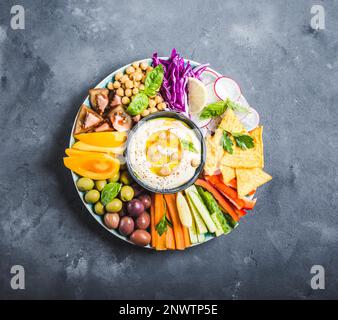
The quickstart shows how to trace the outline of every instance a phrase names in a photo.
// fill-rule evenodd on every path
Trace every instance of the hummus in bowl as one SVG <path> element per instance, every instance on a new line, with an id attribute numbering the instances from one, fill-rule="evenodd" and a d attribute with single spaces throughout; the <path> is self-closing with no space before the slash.
<path id="1" fill-rule="evenodd" d="M 186 188 L 192 184 L 198 177 L 203 168 L 205 157 L 205 146 L 202 134 L 198 127 L 190 120 L 184 116 L 174 112 L 164 111 L 151 115 L 139 122 L 139 124 L 133 128 L 128 137 L 126 157 L 128 169 L 132 177 L 143 187 L 153 192 L 160 193 L 175 193 Z"/>

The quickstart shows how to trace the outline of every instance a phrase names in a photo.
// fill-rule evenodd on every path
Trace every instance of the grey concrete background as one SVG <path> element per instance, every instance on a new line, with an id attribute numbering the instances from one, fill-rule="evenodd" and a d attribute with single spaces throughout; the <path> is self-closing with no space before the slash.
<path id="1" fill-rule="evenodd" d="M 1 93 L 0 140 L 0 299 L 53 298 L 98 298 L 171 299 L 210 298 L 229 299 L 280 298 L 303 299 L 338 298 L 338 214 L 337 210 L 338 198 L 337 86 L 338 78 L 338 1 L 200 1 L 195 0 L 175 1 L 26 1 L 22 2 L 26 10 L 26 30 L 10 29 L 10 8 L 16 1 L 0 1 L 0 61 Z M 103 230 L 87 213 L 74 188 L 70 174 L 62 165 L 63 151 L 66 147 L 75 115 L 88 90 L 113 70 L 129 62 L 149 56 L 156 50 L 161 55 L 167 55 L 174 46 L 184 57 L 211 64 L 213 68 L 237 80 L 251 105 L 259 111 L 264 128 L 266 169 L 275 179 L 259 191 L 257 207 L 232 234 L 184 252 L 157 253 L 128 245 Z M 310 8 L 315 3 L 323 5 L 326 11 L 326 30 L 315 32 L 310 28 Z M 26 272 L 26 290 L 14 291 L 10 288 L 10 267 L 15 264 L 24 265 Z M 324 265 L 326 272 L 326 289 L 314 291 L 309 284 L 311 278 L 310 269 L 315 264 Z"/>

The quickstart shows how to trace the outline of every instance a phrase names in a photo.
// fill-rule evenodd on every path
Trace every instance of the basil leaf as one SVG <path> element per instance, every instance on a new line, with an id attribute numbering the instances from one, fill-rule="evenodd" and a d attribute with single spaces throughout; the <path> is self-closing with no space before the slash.
<path id="1" fill-rule="evenodd" d="M 127 111 L 130 115 L 135 116 L 142 113 L 148 106 L 149 101 L 147 95 L 141 92 L 136 95 L 135 96 L 132 100 L 127 109 Z"/>
<path id="2" fill-rule="evenodd" d="M 122 185 L 123 184 L 119 183 L 114 182 L 112 183 L 108 183 L 103 189 L 101 193 L 101 202 L 104 206 L 111 202 L 118 194 L 120 192 Z"/>
<path id="3" fill-rule="evenodd" d="M 222 146 L 224 150 L 231 154 L 233 154 L 233 143 L 228 132 L 224 130 L 223 131 L 222 142 Z"/>
<path id="4" fill-rule="evenodd" d="M 183 148 L 183 149 L 187 150 L 191 152 L 197 153 L 197 151 L 192 142 L 191 142 L 187 140 L 181 139 L 180 141 Z"/>
<path id="5" fill-rule="evenodd" d="M 233 110 L 238 112 L 247 114 L 250 113 L 250 110 L 246 107 L 237 103 L 232 101 L 228 98 L 226 101 L 226 103 L 227 107 Z"/>
<path id="6" fill-rule="evenodd" d="M 147 74 L 145 81 L 145 87 L 144 92 L 147 96 L 151 97 L 155 96 L 160 89 L 163 81 L 164 75 L 164 69 L 162 64 L 159 64 L 159 65 L 152 70 L 152 71 Z"/>
<path id="7" fill-rule="evenodd" d="M 226 111 L 227 107 L 226 101 L 217 101 L 219 102 L 212 103 L 208 105 L 205 107 L 200 115 L 200 119 L 203 120 L 216 117 L 221 115 Z"/>
<path id="8" fill-rule="evenodd" d="M 250 149 L 254 147 L 254 141 L 252 137 L 248 135 L 244 135 L 236 133 L 232 133 L 233 136 L 235 140 L 237 146 L 239 147 L 243 150 Z"/>
<path id="9" fill-rule="evenodd" d="M 160 236 L 161 236 L 167 231 L 168 227 L 168 225 L 171 229 L 173 226 L 172 222 L 168 219 L 166 215 L 167 209 L 167 205 L 165 201 L 166 200 L 163 200 L 164 204 L 165 213 L 161 219 L 155 227 L 155 229 Z"/>

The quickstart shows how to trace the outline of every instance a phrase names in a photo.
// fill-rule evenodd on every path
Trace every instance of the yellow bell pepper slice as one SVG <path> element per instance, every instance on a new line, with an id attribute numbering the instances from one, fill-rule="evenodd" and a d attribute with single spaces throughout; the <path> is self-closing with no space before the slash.
<path id="1" fill-rule="evenodd" d="M 96 180 L 103 180 L 108 179 L 116 175 L 120 168 L 120 163 L 118 159 L 102 154 L 103 155 L 88 156 L 84 157 L 75 156 L 67 157 L 63 158 L 65 166 L 72 171 L 83 177 L 84 177 Z"/>
<path id="2" fill-rule="evenodd" d="M 84 133 L 73 136 L 76 137 L 74 138 L 85 143 L 93 146 L 104 147 L 118 147 L 122 145 L 127 139 L 127 133 L 125 132 L 96 132 L 92 133 Z"/>
<path id="3" fill-rule="evenodd" d="M 85 143 L 81 141 L 78 141 L 71 147 L 78 150 L 96 152 L 100 152 L 110 154 L 123 154 L 124 151 L 126 147 L 126 145 L 125 143 L 117 147 L 105 147 L 95 146 Z"/>

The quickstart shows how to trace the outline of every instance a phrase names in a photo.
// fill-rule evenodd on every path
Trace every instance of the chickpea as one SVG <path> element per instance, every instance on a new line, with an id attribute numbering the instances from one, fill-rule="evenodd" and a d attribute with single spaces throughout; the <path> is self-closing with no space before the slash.
<path id="1" fill-rule="evenodd" d="M 126 88 L 129 88 L 130 89 L 134 87 L 134 83 L 130 80 L 126 81 L 125 84 Z"/>
<path id="2" fill-rule="evenodd" d="M 132 95 L 133 94 L 135 95 L 139 93 L 139 88 L 138 90 L 137 86 L 134 85 L 134 87 L 132 91 Z"/>
<path id="3" fill-rule="evenodd" d="M 167 176 L 171 174 L 171 171 L 169 167 L 162 167 L 160 171 L 160 174 L 163 176 Z"/>
<path id="4" fill-rule="evenodd" d="M 125 95 L 122 99 L 122 104 L 127 105 L 130 103 L 130 99 L 126 96 Z"/>
<path id="5" fill-rule="evenodd" d="M 113 86 L 116 90 L 117 89 L 121 87 L 121 83 L 119 81 L 115 81 L 113 84 Z"/>
<path id="6" fill-rule="evenodd" d="M 110 90 L 114 90 L 114 87 L 112 82 L 110 82 L 107 84 L 107 88 Z"/>
<path id="7" fill-rule="evenodd" d="M 124 96 L 124 92 L 123 88 L 119 88 L 116 90 L 116 94 L 121 97 L 123 97 Z"/>
<path id="8" fill-rule="evenodd" d="M 135 62 L 131 65 L 133 66 L 135 70 L 139 68 L 139 62 Z"/>
<path id="9" fill-rule="evenodd" d="M 145 117 L 149 115 L 150 113 L 151 112 L 147 109 L 145 109 L 141 114 L 142 117 Z"/>
<path id="10" fill-rule="evenodd" d="M 135 87 L 138 88 L 140 84 L 140 83 L 141 82 L 134 81 L 134 89 Z"/>
<path id="11" fill-rule="evenodd" d="M 135 71 L 134 67 L 132 66 L 130 66 L 126 69 L 126 73 L 129 75 L 134 73 Z"/>
<path id="12" fill-rule="evenodd" d="M 148 64 L 144 62 L 143 61 L 140 65 L 140 67 L 142 70 L 146 70 L 148 68 Z"/>
<path id="13" fill-rule="evenodd" d="M 163 98 L 161 96 L 157 95 L 155 98 L 155 100 L 156 104 L 160 104 L 159 103 L 163 102 Z"/>
<path id="14" fill-rule="evenodd" d="M 146 77 L 146 76 L 145 74 L 142 78 L 141 82 L 144 83 L 145 83 Z"/>
<path id="15" fill-rule="evenodd" d="M 167 105 L 163 102 L 159 103 L 157 106 L 158 110 L 161 110 L 159 111 L 164 110 L 165 110 L 166 106 Z"/>
<path id="16" fill-rule="evenodd" d="M 129 81 L 129 76 L 127 75 L 123 75 L 123 77 L 121 79 L 121 83 L 127 83 L 125 82 Z"/>
<path id="17" fill-rule="evenodd" d="M 150 108 L 150 113 L 155 113 L 159 110 L 155 107 L 151 107 L 153 108 Z"/>
<path id="18" fill-rule="evenodd" d="M 125 90 L 125 96 L 130 97 L 132 96 L 132 90 L 128 88 L 128 89 Z"/>
<path id="19" fill-rule="evenodd" d="M 136 115 L 138 116 L 135 116 L 132 118 L 135 123 L 136 121 L 136 123 L 140 121 L 141 117 L 141 115 Z"/>
<path id="20" fill-rule="evenodd" d="M 143 74 L 141 73 L 135 73 L 134 78 L 134 80 L 140 82 L 142 80 Z"/>
<path id="21" fill-rule="evenodd" d="M 115 76 L 115 80 L 119 80 L 123 77 L 123 73 L 122 72 L 118 72 Z"/>
<path id="22" fill-rule="evenodd" d="M 139 90 L 144 90 L 145 88 L 144 84 L 140 84 L 139 86 Z"/>
<path id="23" fill-rule="evenodd" d="M 151 108 L 156 107 L 156 103 L 155 100 L 151 99 L 149 99 L 149 107 Z"/>
<path id="24" fill-rule="evenodd" d="M 152 71 L 153 69 L 153 67 L 152 66 L 148 66 L 146 70 L 147 72 L 148 73 Z"/>
<path id="25" fill-rule="evenodd" d="M 200 163 L 201 162 L 197 159 L 192 159 L 191 162 L 191 166 L 194 167 L 198 167 Z"/>

